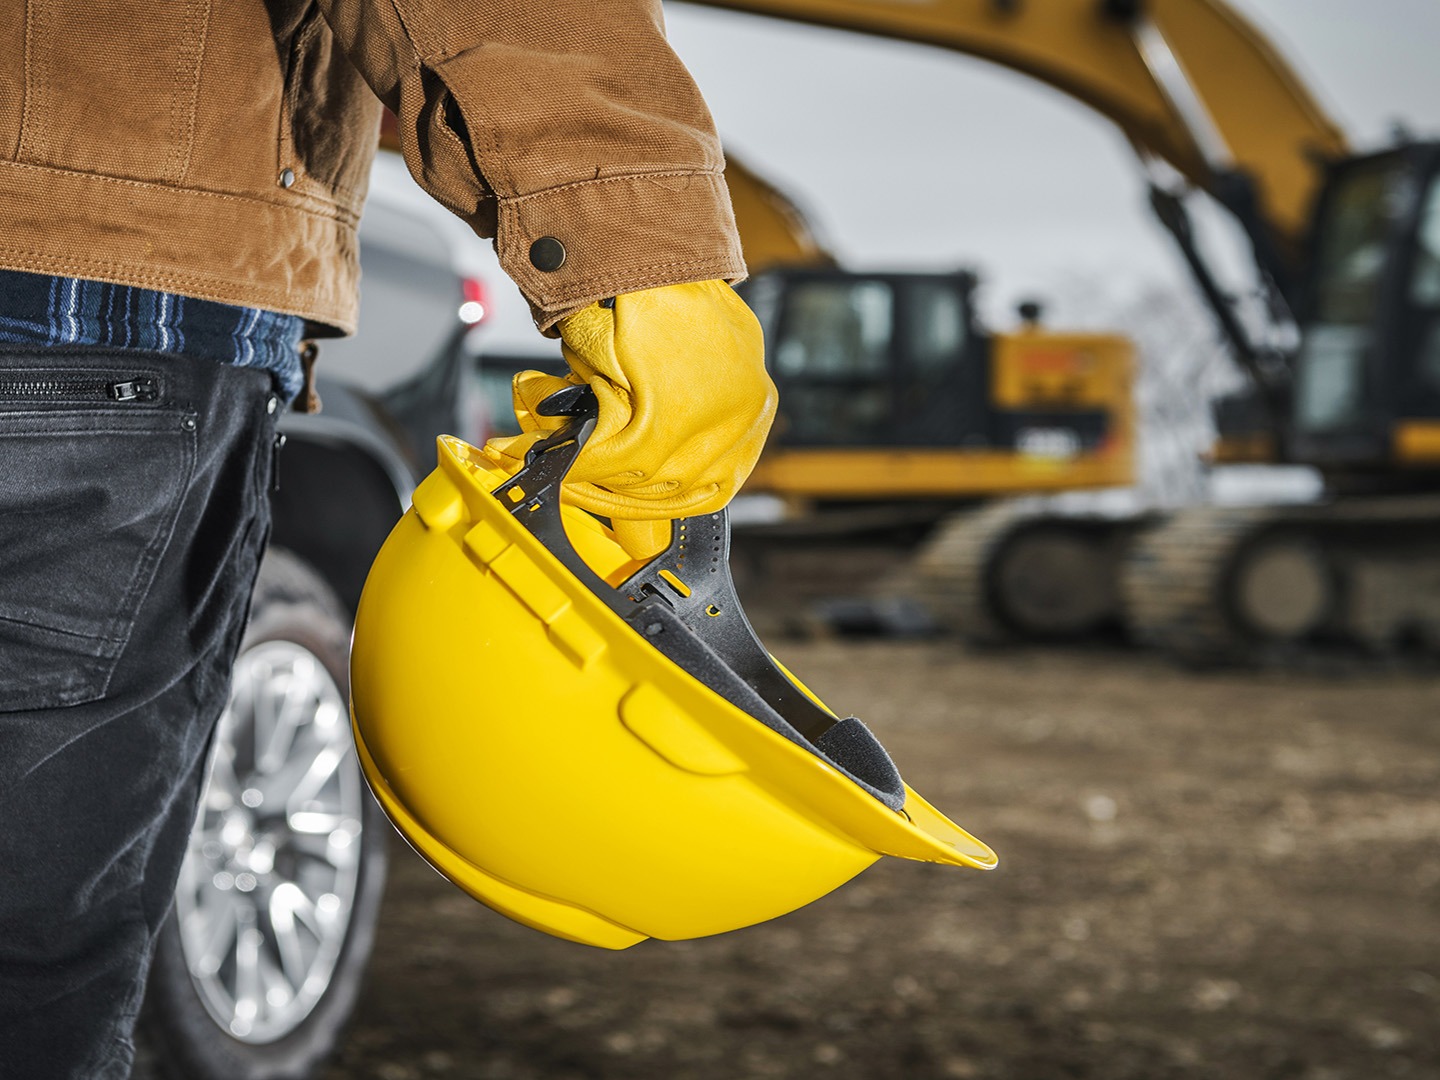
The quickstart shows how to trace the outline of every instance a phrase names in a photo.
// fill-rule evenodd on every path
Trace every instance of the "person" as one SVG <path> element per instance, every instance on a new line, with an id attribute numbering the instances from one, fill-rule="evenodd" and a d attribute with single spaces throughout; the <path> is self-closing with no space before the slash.
<path id="1" fill-rule="evenodd" d="M 528 299 L 538 330 L 561 338 L 576 379 L 595 385 L 603 413 L 570 492 L 578 504 L 612 518 L 634 554 L 660 547 L 661 521 L 722 506 L 752 466 L 776 406 L 756 323 L 729 287 L 745 274 L 712 122 L 697 88 L 666 42 L 659 0 L 623 0 L 598 8 L 577 0 L 291 0 L 142 4 L 132 0 L 32 0 L 7 6 L 9 59 L 0 72 L 0 564 L 0 1072 L 11 1078 L 127 1077 L 150 949 L 170 903 L 197 797 L 206 742 L 221 710 L 268 527 L 267 501 L 281 408 L 309 402 L 305 341 L 354 331 L 357 302 L 356 230 L 383 103 L 398 115 L 402 151 L 412 174 L 435 198 L 496 244 L 501 263 Z M 535 410 L 554 382 L 532 374 L 519 380 L 515 401 L 527 434 L 489 448 L 509 462 L 554 422 Z"/>

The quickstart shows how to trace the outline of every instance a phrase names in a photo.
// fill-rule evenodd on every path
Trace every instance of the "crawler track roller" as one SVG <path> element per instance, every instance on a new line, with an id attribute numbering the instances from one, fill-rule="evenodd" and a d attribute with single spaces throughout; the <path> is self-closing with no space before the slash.
<path id="1" fill-rule="evenodd" d="M 1082 640 L 1115 625 L 1120 612 L 1117 580 L 1119 556 L 1136 525 L 1136 520 L 1070 516 L 1016 502 L 1003 502 L 942 521 L 915 560 L 915 574 L 920 596 L 939 623 L 971 642 L 981 644 L 1032 641 L 1066 642 Z"/>
<path id="2" fill-rule="evenodd" d="M 1379 655 L 1418 652 L 1440 657 L 1440 498 L 1426 497 L 1349 499 L 1334 504 L 1296 507 L 1196 508 L 1180 513 L 1139 537 L 1125 560 L 1120 580 L 1126 620 L 1134 638 L 1193 663 L 1288 663 L 1349 653 Z"/>

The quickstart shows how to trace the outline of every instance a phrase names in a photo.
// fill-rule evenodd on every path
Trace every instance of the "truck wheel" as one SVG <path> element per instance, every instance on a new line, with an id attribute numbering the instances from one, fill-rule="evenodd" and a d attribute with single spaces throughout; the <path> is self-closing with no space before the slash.
<path id="1" fill-rule="evenodd" d="M 175 907 L 159 935 L 141 1029 L 153 1066 L 171 1080 L 303 1080 L 330 1054 L 355 1004 L 373 939 L 384 882 L 388 825 L 363 780 L 352 742 L 347 707 L 349 619 L 319 575 L 288 552 L 272 549 L 261 566 L 250 622 L 235 667 L 230 699 L 209 751 L 202 798 L 178 884 Z"/>

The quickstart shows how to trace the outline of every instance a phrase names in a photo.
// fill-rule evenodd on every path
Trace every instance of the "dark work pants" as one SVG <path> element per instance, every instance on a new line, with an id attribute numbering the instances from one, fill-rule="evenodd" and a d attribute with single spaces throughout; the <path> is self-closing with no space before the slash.
<path id="1" fill-rule="evenodd" d="M 269 528 L 267 499 L 276 421 L 268 374 L 180 357 L 92 348 L 34 350 L 0 349 L 0 1076 L 14 1080 L 120 1080 L 130 1074 L 132 1032 L 155 934 L 168 911 L 196 806 L 206 744 L 227 698 L 230 668 L 244 628 L 251 590 Z"/>

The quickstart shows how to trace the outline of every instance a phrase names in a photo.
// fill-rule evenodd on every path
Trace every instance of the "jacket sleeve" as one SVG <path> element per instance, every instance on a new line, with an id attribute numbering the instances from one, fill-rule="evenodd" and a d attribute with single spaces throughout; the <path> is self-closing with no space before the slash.
<path id="1" fill-rule="evenodd" d="M 645 288 L 707 279 L 741 280 L 745 273 L 713 122 L 694 82 L 666 41 L 659 0 L 320 0 L 320 6 L 341 48 L 384 103 L 398 115 L 401 149 L 411 173 L 431 195 L 495 243 L 500 262 L 528 299 L 541 330 L 596 299 Z"/>

